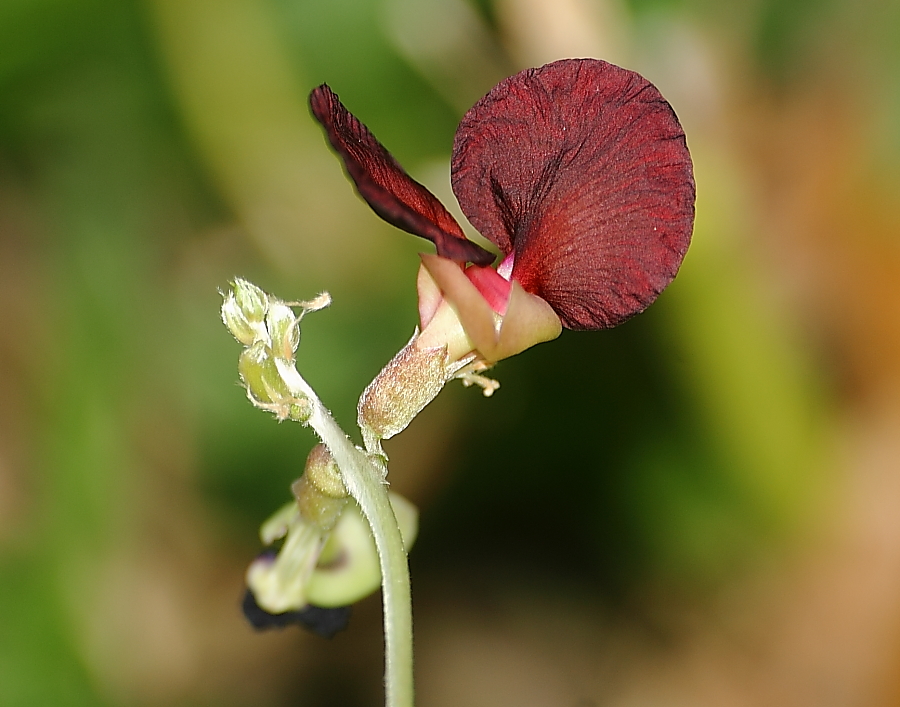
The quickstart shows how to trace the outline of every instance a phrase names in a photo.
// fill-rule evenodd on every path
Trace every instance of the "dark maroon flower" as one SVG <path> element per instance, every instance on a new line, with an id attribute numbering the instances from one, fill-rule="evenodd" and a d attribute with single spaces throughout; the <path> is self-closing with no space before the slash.
<path id="1" fill-rule="evenodd" d="M 473 265 L 465 273 L 496 313 L 503 314 L 512 289 L 502 281 L 513 282 L 550 305 L 566 329 L 601 329 L 611 327 L 644 310 L 674 278 L 689 245 L 694 215 L 694 185 L 691 162 L 683 131 L 674 112 L 655 87 L 635 73 L 596 59 L 563 60 L 522 72 L 501 82 L 463 116 L 453 146 L 452 184 L 463 211 L 475 227 L 501 250 L 504 258 L 496 271 L 483 272 L 494 256 L 466 238 L 456 221 L 426 188 L 412 179 L 364 126 L 348 112 L 326 84 L 313 90 L 310 105 L 364 199 L 384 220 L 435 243 L 439 257 Z M 434 275 L 437 261 L 426 259 L 425 265 L 443 292 L 446 278 Z"/>

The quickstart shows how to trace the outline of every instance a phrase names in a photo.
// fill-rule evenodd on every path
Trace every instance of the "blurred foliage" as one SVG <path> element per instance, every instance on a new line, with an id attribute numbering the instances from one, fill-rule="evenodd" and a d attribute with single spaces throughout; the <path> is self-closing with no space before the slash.
<path id="1" fill-rule="evenodd" d="M 0 705 L 327 704 L 364 704 L 376 702 L 380 668 L 376 600 L 360 607 L 358 627 L 327 649 L 295 635 L 253 636 L 238 613 L 243 567 L 257 550 L 256 527 L 285 497 L 314 439 L 251 409 L 236 382 L 236 347 L 218 320 L 218 288 L 239 273 L 286 299 L 330 290 L 335 305 L 304 321 L 299 367 L 349 430 L 360 390 L 410 335 L 416 319 L 414 282 L 420 243 L 380 222 L 355 196 L 304 107 L 307 91 L 326 80 L 414 175 L 447 196 L 447 163 L 460 107 L 454 97 L 482 94 L 504 64 L 515 70 L 509 16 L 551 3 L 477 0 L 438 1 L 433 7 L 480 26 L 478 73 L 458 75 L 467 58 L 446 25 L 447 46 L 402 43 L 402 34 L 419 32 L 400 0 L 4 0 L 0 5 L 0 289 L 6 318 L 0 337 Z M 812 524 L 833 487 L 835 430 L 850 402 L 864 399 L 896 373 L 891 285 L 898 258 L 896 207 L 900 145 L 900 8 L 891 2 L 632 0 L 622 4 L 584 1 L 571 6 L 616 10 L 619 25 L 603 27 L 676 105 L 695 156 L 699 198 L 695 244 L 676 283 L 649 312 L 615 331 L 564 336 L 497 367 L 502 389 L 491 401 L 453 386 L 390 451 L 398 468 L 395 486 L 422 503 L 422 534 L 412 559 L 414 582 L 476 588 L 493 578 L 554 576 L 607 604 L 633 606 L 649 584 L 700 595 L 759 559 L 771 557 Z M 430 611 L 427 592 L 416 612 Z"/>

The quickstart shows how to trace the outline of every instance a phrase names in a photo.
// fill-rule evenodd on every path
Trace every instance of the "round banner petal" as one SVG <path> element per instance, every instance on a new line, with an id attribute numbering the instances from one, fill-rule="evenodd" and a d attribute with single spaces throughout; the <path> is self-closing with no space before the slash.
<path id="1" fill-rule="evenodd" d="M 501 82 L 465 115 L 456 134 L 452 165 L 453 187 L 464 213 L 478 230 L 506 254 L 515 253 L 512 277 L 527 291 L 548 301 L 569 329 L 599 329 L 611 327 L 645 309 L 674 278 L 689 244 L 693 225 L 695 192 L 691 161 L 682 128 L 671 107 L 655 87 L 639 75 L 598 59 L 564 60 L 522 72 Z"/>

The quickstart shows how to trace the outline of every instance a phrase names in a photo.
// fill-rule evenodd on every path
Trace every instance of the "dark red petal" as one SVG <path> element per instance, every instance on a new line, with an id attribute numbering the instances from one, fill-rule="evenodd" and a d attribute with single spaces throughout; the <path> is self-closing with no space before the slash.
<path id="1" fill-rule="evenodd" d="M 330 143 L 342 158 L 348 173 L 363 198 L 378 215 L 396 227 L 429 240 L 435 244 L 439 255 L 461 262 L 471 262 L 486 266 L 494 260 L 494 255 L 467 239 L 455 219 L 429 190 L 411 178 L 365 126 L 347 110 L 327 85 L 323 84 L 312 91 L 309 100 L 313 115 L 325 128 Z"/>
<path id="2" fill-rule="evenodd" d="M 695 191 L 690 157 L 683 132 L 673 111 L 654 86 L 635 73 L 596 59 L 563 60 L 518 74 L 500 83 L 465 115 L 456 134 L 452 167 L 454 190 L 470 222 L 505 253 L 516 252 L 512 278 L 551 304 L 568 329 L 599 329 L 611 327 L 648 307 L 675 276 L 689 244 L 693 225 Z"/>

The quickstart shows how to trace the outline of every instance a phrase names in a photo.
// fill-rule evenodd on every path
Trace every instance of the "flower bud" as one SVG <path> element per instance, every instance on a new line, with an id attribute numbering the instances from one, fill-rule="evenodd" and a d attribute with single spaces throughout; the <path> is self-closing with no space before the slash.
<path id="1" fill-rule="evenodd" d="M 312 413 L 312 406 L 308 399 L 304 398 L 296 398 L 287 406 L 287 418 L 293 421 L 304 423 L 308 421 Z"/>
<path id="2" fill-rule="evenodd" d="M 270 304 L 266 317 L 266 327 L 271 343 L 272 350 L 275 356 L 288 361 L 292 360 L 299 345 L 300 337 L 300 329 L 298 323 L 298 319 L 291 308 L 279 301 Z"/>
<path id="3" fill-rule="evenodd" d="M 254 400 L 265 404 L 270 403 L 280 403 L 291 398 L 291 394 L 287 386 L 281 377 L 274 362 L 271 351 L 263 341 L 258 341 L 242 352 L 239 358 L 238 368 L 239 374 L 250 395 Z"/>
<path id="4" fill-rule="evenodd" d="M 225 294 L 221 312 L 223 322 L 235 338 L 241 343 L 247 346 L 251 345 L 256 341 L 264 339 L 267 333 L 263 323 L 269 305 L 268 296 L 259 288 L 244 280 L 237 278 L 232 284 L 232 288 Z"/>
<path id="5" fill-rule="evenodd" d="M 308 456 L 305 468 L 305 474 L 320 493 L 335 499 L 348 497 L 348 492 L 339 469 L 328 448 L 323 444 L 318 444 L 313 447 Z"/>
<path id="6" fill-rule="evenodd" d="M 317 444 L 311 451 L 307 459 L 304 475 L 291 486 L 302 516 L 309 522 L 318 526 L 324 531 L 332 530 L 348 500 L 348 494 L 337 465 L 327 448 L 322 444 Z"/>

